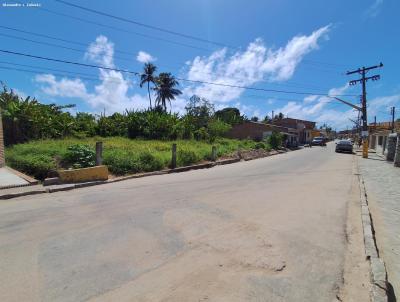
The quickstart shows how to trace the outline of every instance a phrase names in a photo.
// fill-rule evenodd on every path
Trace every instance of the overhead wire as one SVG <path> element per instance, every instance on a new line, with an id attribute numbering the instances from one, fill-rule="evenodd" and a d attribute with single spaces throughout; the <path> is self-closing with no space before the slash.
<path id="1" fill-rule="evenodd" d="M 69 50 L 77 52 L 86 53 L 90 53 L 90 51 L 85 49 L 79 49 L 65 46 L 46 42 L 34 40 L 18 36 L 1 33 L 0 32 L 0 36 L 3 36 L 9 38 L 28 42 L 40 45 L 44 45 L 57 48 Z M 52 39 L 57 40 L 68 43 L 73 43 L 79 45 L 86 45 L 80 42 L 62 39 L 59 39 L 53 36 L 49 36 L 12 28 L 5 26 L 0 26 L 0 28 L 4 28 L 9 30 L 13 30 L 29 34 L 36 36 L 41 36 Z M 264 80 L 260 79 L 262 80 L 257 80 L 257 82 L 263 82 L 268 83 L 273 85 L 293 87 L 311 89 L 326 89 L 319 87 L 308 87 L 308 85 L 292 83 L 272 83 L 269 81 Z M 118 60 L 129 62 L 133 62 L 133 60 L 116 56 L 115 55 L 110 58 L 114 58 Z M 208 73 L 199 71 L 196 73 L 206 75 L 212 75 L 212 73 Z M 171 66 L 159 65 L 162 67 L 173 68 L 177 68 Z M 125 51 L 118 51 L 127 54 L 134 55 L 133 53 L 129 53 Z M 244 78 L 232 77 L 230 77 L 234 79 L 241 80 Z M 110 56 L 105 56 L 109 58 Z"/>
<path id="2" fill-rule="evenodd" d="M 243 89 L 261 91 L 281 93 L 303 95 L 308 95 L 331 96 L 331 97 L 338 96 L 357 96 L 355 95 L 346 94 L 336 95 L 331 95 L 318 93 L 308 92 L 293 91 L 273 89 L 269 89 L 256 87 L 252 87 L 237 85 L 230 84 L 226 83 L 205 81 L 197 80 L 192 80 L 178 77 L 174 77 L 178 80 L 192 83 L 203 84 L 218 86 L 226 87 Z M 140 72 L 104 66 L 92 64 L 82 63 L 53 58 L 43 56 L 39 56 L 25 53 L 17 52 L 8 50 L 0 49 L 0 52 L 15 55 L 55 62 L 69 64 L 86 67 L 97 68 L 116 71 L 124 73 L 132 74 L 138 76 L 142 74 Z"/>

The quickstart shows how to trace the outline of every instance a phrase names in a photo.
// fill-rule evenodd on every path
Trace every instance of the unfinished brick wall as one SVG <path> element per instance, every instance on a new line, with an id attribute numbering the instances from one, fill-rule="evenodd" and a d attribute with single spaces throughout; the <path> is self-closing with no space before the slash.
<path id="1" fill-rule="evenodd" d="M 1 111 L 0 113 L 0 167 L 3 167 L 5 164 L 4 144 L 4 140 L 2 120 Z"/>
<path id="2" fill-rule="evenodd" d="M 248 122 L 244 122 L 246 123 L 236 125 L 232 127 L 232 129 L 225 135 L 230 138 L 241 139 L 256 139 L 261 140 L 263 137 L 263 133 L 267 131 L 272 131 L 271 127 L 268 127 L 267 125 L 260 123 Z"/>

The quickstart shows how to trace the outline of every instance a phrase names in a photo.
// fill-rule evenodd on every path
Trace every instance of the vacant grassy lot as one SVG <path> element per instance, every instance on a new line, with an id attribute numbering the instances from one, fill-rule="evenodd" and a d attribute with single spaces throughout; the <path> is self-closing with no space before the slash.
<path id="1" fill-rule="evenodd" d="M 8 165 L 15 169 L 33 176 L 39 179 L 44 179 L 50 171 L 54 171 L 58 168 L 66 168 L 63 159 L 69 145 L 82 144 L 87 145 L 94 149 L 96 141 L 102 141 L 104 148 L 103 157 L 105 162 L 112 174 L 119 175 L 160 170 L 169 166 L 171 159 L 171 147 L 173 143 L 177 143 L 177 166 L 184 166 L 210 159 L 212 145 L 217 146 L 217 152 L 219 157 L 228 155 L 240 149 L 245 150 L 254 149 L 260 145 L 252 141 L 243 141 L 228 139 L 218 139 L 215 143 L 211 144 L 203 141 L 185 140 L 171 141 L 135 140 L 119 137 L 106 138 L 94 137 L 96 138 L 79 139 L 47 140 L 35 141 L 6 148 L 6 160 Z"/>

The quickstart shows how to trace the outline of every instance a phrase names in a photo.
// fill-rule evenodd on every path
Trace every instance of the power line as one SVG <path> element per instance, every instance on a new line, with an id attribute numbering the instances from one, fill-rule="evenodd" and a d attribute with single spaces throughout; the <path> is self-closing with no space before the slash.
<path id="1" fill-rule="evenodd" d="M 200 47 L 167 39 L 159 37 L 146 34 L 140 33 L 134 31 L 128 30 L 122 28 L 116 27 L 85 19 L 62 13 L 45 8 L 42 7 L 38 9 L 46 12 L 56 15 L 80 21 L 85 23 L 94 25 L 110 29 L 135 35 L 139 36 L 172 44 L 189 48 L 197 49 L 198 50 L 209 51 L 209 49 Z"/>
<path id="2" fill-rule="evenodd" d="M 0 35 L 8 38 L 20 40 L 37 44 L 41 45 L 45 45 L 62 49 L 70 50 L 72 51 L 85 53 L 89 51 L 65 46 L 46 42 L 29 39 L 23 37 L 1 33 Z M 5 28 L 3 29 L 19 32 L 30 35 L 42 37 L 50 39 L 78 45 L 87 46 L 86 44 L 80 42 L 69 40 L 64 39 L 39 33 L 13 28 L 6 26 L 1 26 L 0 24 L 0 28 Z M 301 88 L 310 89 L 326 89 L 328 88 L 315 87 L 307 86 L 303 84 L 299 84 L 293 83 L 294 84 L 287 83 L 283 84 L 279 83 L 272 83 L 275 85 Z M 120 60 L 129 62 L 133 62 L 131 59 L 124 58 L 117 56 L 113 56 L 113 58 Z M 125 51 L 121 51 L 115 50 L 115 51 L 126 55 L 130 55 L 135 56 L 136 54 Z M 212 73 L 208 73 L 199 71 L 197 73 L 208 75 L 212 75 Z M 163 65 L 159 65 L 162 67 L 177 68 L 175 65 L 175 67 Z M 271 83 L 270 81 L 261 80 L 257 82 L 262 82 Z M 242 78 L 231 77 L 235 79 L 241 80 Z M 321 71 L 330 72 L 325 70 L 317 69 Z"/>
<path id="3" fill-rule="evenodd" d="M 57 59 L 46 57 L 33 55 L 22 53 L 0 49 L 0 52 L 16 55 L 28 57 L 32 58 L 61 63 L 69 64 L 86 67 L 97 68 L 113 71 L 115 71 L 136 75 L 140 75 L 140 73 L 132 71 L 121 69 L 102 66 L 92 64 L 88 64 L 76 62 L 69 61 L 65 60 Z"/>
<path id="4" fill-rule="evenodd" d="M 91 74 L 78 72 L 74 72 L 60 69 L 50 68 L 32 65 L 23 64 L 5 61 L 0 61 L 1 64 L 6 64 L 14 66 L 18 66 L 31 68 L 35 68 L 40 70 L 56 72 L 60 72 L 63 73 L 63 76 L 69 74 L 73 76 L 77 76 L 92 77 L 91 79 L 99 81 L 99 79 L 95 77 L 97 76 L 93 74 Z M 118 82 L 122 82 L 119 78 L 115 77 L 109 77 L 110 79 L 114 79 L 118 81 Z M 43 73 L 43 72 L 44 71 L 40 72 Z"/>
<path id="5" fill-rule="evenodd" d="M 84 43 L 70 40 L 65 39 L 40 33 L 24 30 L 10 27 L 6 26 L 0 25 L 0 28 L 6 29 L 11 31 L 15 31 L 21 33 L 37 36 L 49 39 L 66 43 L 68 43 L 82 46 L 87 47 L 88 45 Z M 118 50 L 113 50 L 116 52 L 127 55 L 136 55 L 136 54 L 129 52 Z"/>
<path id="6" fill-rule="evenodd" d="M 204 84 L 218 86 L 234 88 L 251 90 L 271 92 L 291 94 L 304 95 L 312 95 L 333 97 L 336 96 L 357 96 L 355 95 L 344 94 L 340 95 L 330 95 L 317 93 L 307 92 L 291 91 L 261 88 L 244 86 L 222 83 L 209 82 L 207 81 L 193 80 L 182 78 L 176 77 L 177 80 L 182 81 L 200 84 Z M 101 66 L 100 65 L 88 64 L 76 62 L 64 60 L 52 58 L 40 56 L 23 53 L 12 51 L 0 49 L 0 52 L 15 55 L 50 61 L 61 63 L 76 65 L 86 67 L 97 68 L 106 70 L 110 70 L 125 73 L 132 74 L 137 76 L 141 75 L 141 73 L 134 71 L 123 69 Z"/>
<path id="7" fill-rule="evenodd" d="M 0 33 L 0 36 L 3 36 L 8 38 L 15 39 L 28 42 L 33 43 L 40 45 L 44 45 L 57 48 L 69 50 L 77 52 L 84 53 L 90 52 L 86 50 L 69 47 L 51 43 L 40 41 L 29 39 L 22 37 Z M 308 88 L 312 89 L 316 89 L 312 87 L 307 87 L 303 85 L 286 83 L 287 84 L 274 83 L 275 85 L 286 86 L 291 87 L 289 86 L 295 87 L 308 89 Z M 105 56 L 107 57 L 129 62 L 133 62 L 132 60 L 125 58 L 124 58 L 117 56 Z M 199 71 L 196 73 L 207 75 L 212 75 L 212 73 L 207 73 Z M 257 81 L 260 82 L 271 83 L 270 81 L 262 80 Z M 161 67 L 176 68 L 171 66 L 160 65 Z M 78 44 L 84 44 L 82 43 L 71 41 L 68 42 Z M 232 77 L 233 79 L 242 80 L 242 78 Z M 317 89 L 324 89 L 322 88 L 316 88 Z M 1 25 L 0 28 L 2 27 Z"/>
<path id="8" fill-rule="evenodd" d="M 0 33 L 0 37 L 1 36 L 13 39 L 24 41 L 41 45 L 44 45 L 67 50 L 83 53 L 93 53 L 88 50 L 84 49 L 79 49 L 60 45 L 41 41 L 34 40 L 22 37 Z M 106 55 L 104 55 L 105 57 L 110 58 L 114 58 L 120 60 L 129 62 L 133 62 L 133 60 L 128 59 L 113 55 L 112 56 Z"/>
<path id="9" fill-rule="evenodd" d="M 153 39 L 177 45 L 191 48 L 205 51 L 209 51 L 211 49 L 208 49 L 192 45 L 174 41 L 163 38 L 158 37 L 132 31 L 124 29 L 97 22 L 62 13 L 56 11 L 41 7 L 40 10 L 53 14 L 80 21 L 83 22 L 111 29 L 123 32 L 141 36 L 147 38 Z M 334 63 L 318 61 L 303 59 L 302 63 L 313 65 L 325 65 L 337 67 L 343 67 L 346 65 Z M 234 47 L 218 42 L 216 42 L 222 46 L 231 49 L 236 50 L 236 51 L 241 49 L 238 47 Z"/>
<path id="10" fill-rule="evenodd" d="M 198 41 L 216 45 L 218 46 L 227 47 L 228 45 L 218 42 L 213 41 L 199 37 L 178 32 L 151 25 L 140 22 L 122 17 L 121 17 L 100 11 L 86 7 L 75 4 L 67 1 L 59 0 L 53 0 L 62 4 L 76 8 L 95 14 L 107 17 L 128 23 L 143 27 L 177 36 L 183 37 L 184 38 Z"/>
<path id="11" fill-rule="evenodd" d="M 0 69 L 16 71 L 21 72 L 36 74 L 43 74 L 43 72 L 41 71 L 28 69 L 16 68 L 4 66 L 0 66 Z M 99 81 L 99 79 L 87 77 L 81 77 L 80 75 L 80 79 L 82 79 L 90 81 Z M 55 73 L 51 73 L 56 76 L 63 77 L 67 75 L 65 74 Z M 115 80 L 111 80 L 111 82 L 120 83 L 121 81 L 122 80 L 117 81 Z"/>

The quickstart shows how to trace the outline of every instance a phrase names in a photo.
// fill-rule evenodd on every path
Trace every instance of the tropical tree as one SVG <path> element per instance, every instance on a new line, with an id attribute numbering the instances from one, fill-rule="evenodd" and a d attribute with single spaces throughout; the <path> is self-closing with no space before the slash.
<path id="1" fill-rule="evenodd" d="M 151 63 L 145 63 L 143 70 L 143 74 L 141 74 L 140 80 L 140 87 L 144 87 L 142 86 L 147 83 L 148 94 L 150 105 L 150 109 L 152 109 L 152 105 L 150 91 L 150 83 L 155 84 L 156 77 L 154 74 L 157 69 L 157 67 Z"/>
<path id="2" fill-rule="evenodd" d="M 212 103 L 206 99 L 200 97 L 196 95 L 193 95 L 185 107 L 186 111 L 186 116 L 191 119 L 192 123 L 194 124 L 196 128 L 206 127 L 209 121 L 213 116 L 215 111 Z"/>
<path id="3" fill-rule="evenodd" d="M 231 125 L 241 124 L 244 120 L 245 122 L 245 116 L 241 115 L 239 109 L 235 108 L 228 107 L 223 109 L 222 109 L 215 112 L 215 117 L 220 120 Z"/>
<path id="4" fill-rule="evenodd" d="M 175 87 L 179 85 L 178 81 L 175 78 L 171 73 L 160 73 L 158 77 L 157 77 L 155 81 L 156 85 L 153 89 L 155 90 L 157 96 L 156 101 L 157 107 L 160 107 L 165 112 L 167 107 L 165 102 L 169 102 L 171 108 L 171 100 L 174 100 L 176 96 L 177 96 L 183 93 Z"/>

